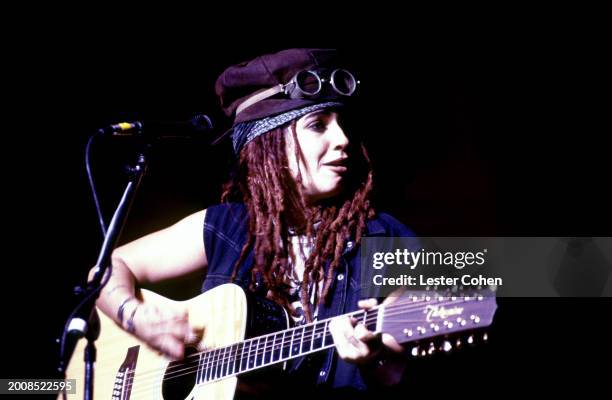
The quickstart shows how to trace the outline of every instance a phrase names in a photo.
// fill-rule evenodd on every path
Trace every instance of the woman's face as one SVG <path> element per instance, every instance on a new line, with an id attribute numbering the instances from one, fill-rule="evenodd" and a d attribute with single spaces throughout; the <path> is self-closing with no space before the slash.
<path id="1" fill-rule="evenodd" d="M 307 202 L 311 204 L 323 199 L 333 197 L 341 192 L 348 169 L 348 158 L 347 149 L 349 141 L 338 121 L 338 115 L 336 111 L 323 109 L 306 115 L 298 119 L 295 126 L 296 134 L 302 153 L 298 155 L 304 193 Z M 289 130 L 287 136 L 287 152 L 290 169 L 294 178 L 298 176 L 298 171 L 293 136 Z"/>

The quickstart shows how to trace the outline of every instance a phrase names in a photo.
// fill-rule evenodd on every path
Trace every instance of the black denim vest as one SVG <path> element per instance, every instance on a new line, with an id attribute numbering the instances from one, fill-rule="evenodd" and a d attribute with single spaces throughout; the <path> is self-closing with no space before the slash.
<path id="1" fill-rule="evenodd" d="M 246 239 L 248 224 L 248 212 L 243 203 L 228 203 L 209 207 L 206 212 L 204 227 L 204 241 L 208 264 L 207 274 L 202 287 L 202 292 L 222 284 L 230 282 L 232 272 Z M 358 309 L 357 303 L 360 299 L 360 249 L 349 240 L 345 248 L 342 263 L 334 272 L 331 300 L 328 304 L 320 304 L 318 310 L 318 320 L 347 313 Z M 328 385 L 332 388 L 352 387 L 358 390 L 365 390 L 366 386 L 356 365 L 348 363 L 335 356 L 334 348 L 326 351 L 316 377 L 317 385 Z M 415 237 L 414 233 L 404 225 L 388 214 L 379 213 L 375 219 L 368 221 L 365 236 L 380 236 Z M 251 269 L 253 256 L 251 251 L 239 269 L 235 283 L 248 290 L 251 279 Z M 255 282 L 256 288 L 261 290 L 258 294 L 265 295 L 265 289 L 261 282 Z"/>

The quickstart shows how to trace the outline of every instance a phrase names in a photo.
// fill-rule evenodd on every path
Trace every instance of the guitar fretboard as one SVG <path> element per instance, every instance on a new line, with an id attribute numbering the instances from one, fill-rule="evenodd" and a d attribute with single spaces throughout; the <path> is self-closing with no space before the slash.
<path id="1" fill-rule="evenodd" d="M 266 335 L 253 338 L 239 343 L 202 352 L 200 355 L 196 379 L 198 384 L 206 383 L 283 362 L 312 353 L 333 347 L 334 343 L 329 328 L 330 318 Z M 367 311 L 361 310 L 348 314 L 365 324 L 368 329 L 373 330 L 379 309 L 374 309 Z"/>

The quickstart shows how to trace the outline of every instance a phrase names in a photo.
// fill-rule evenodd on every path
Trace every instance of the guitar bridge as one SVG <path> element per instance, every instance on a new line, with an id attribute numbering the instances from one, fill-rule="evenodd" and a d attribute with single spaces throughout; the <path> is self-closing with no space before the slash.
<path id="1" fill-rule="evenodd" d="M 130 397 L 133 380 L 140 346 L 135 346 L 128 349 L 126 356 L 116 375 L 111 400 L 126 400 Z"/>

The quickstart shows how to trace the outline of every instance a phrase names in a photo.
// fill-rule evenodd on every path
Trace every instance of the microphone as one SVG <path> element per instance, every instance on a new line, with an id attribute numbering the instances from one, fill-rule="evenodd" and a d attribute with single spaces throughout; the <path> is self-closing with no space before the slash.
<path id="1" fill-rule="evenodd" d="M 212 131 L 213 125 L 209 117 L 203 114 L 199 114 L 189 120 L 185 121 L 143 121 L 123 122 L 111 125 L 100 129 L 99 133 L 105 136 L 122 137 L 130 136 L 133 137 L 142 137 L 154 139 L 179 138 L 197 138 L 208 132 Z"/>

